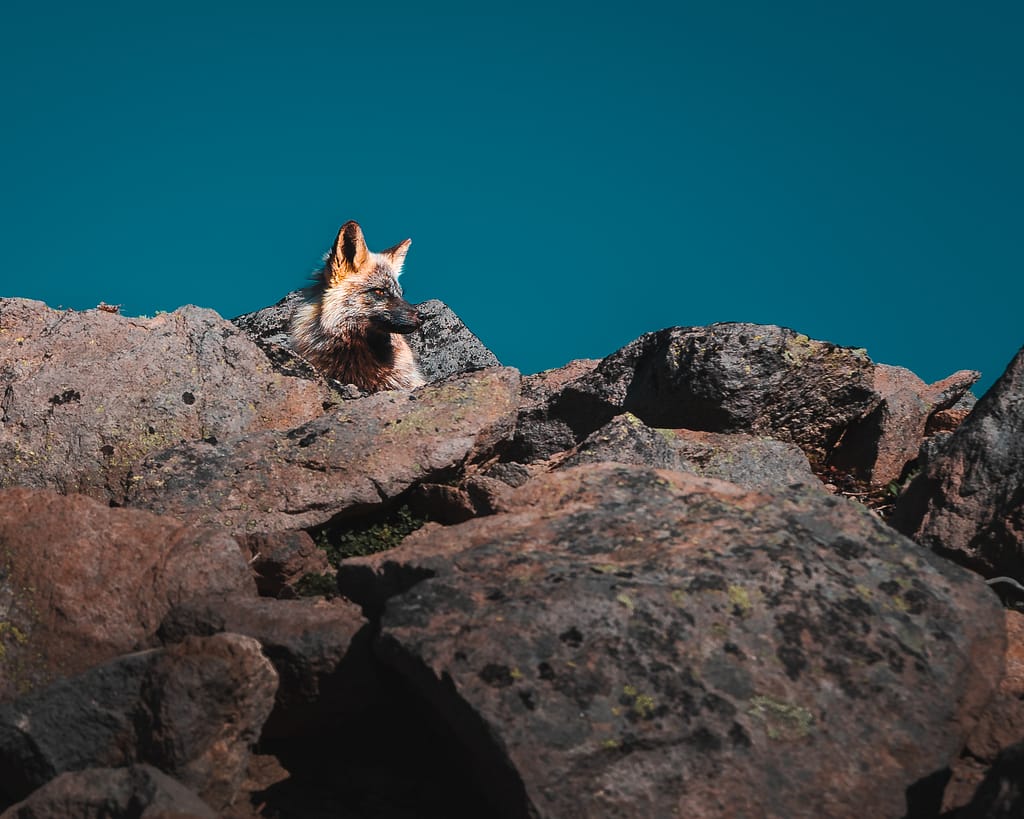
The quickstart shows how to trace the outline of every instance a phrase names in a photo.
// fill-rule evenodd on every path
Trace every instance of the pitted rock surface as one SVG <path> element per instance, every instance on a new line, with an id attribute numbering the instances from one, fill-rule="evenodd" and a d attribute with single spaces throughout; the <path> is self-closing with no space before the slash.
<path id="1" fill-rule="evenodd" d="M 190 306 L 152 318 L 130 318 L 96 309 L 82 312 L 53 310 L 40 302 L 18 299 L 0 300 L 0 486 L 20 485 L 85 493 L 106 501 L 118 493 L 130 465 L 140 457 L 184 440 L 215 439 L 260 430 L 290 428 L 323 414 L 324 403 L 333 400 L 325 382 L 286 377 L 274 371 L 265 355 L 242 332 L 211 310 Z"/>
<path id="2" fill-rule="evenodd" d="M 235 533 L 284 531 L 321 525 L 337 515 L 371 511 L 391 500 L 416 483 L 452 477 L 468 462 L 489 456 L 513 434 L 520 376 L 511 368 L 493 368 L 460 375 L 413 392 L 383 392 L 345 403 L 320 418 L 286 432 L 269 431 L 225 438 L 217 443 L 193 442 L 159 452 L 135 467 L 123 502 L 194 522 L 213 523 Z"/>
<path id="3" fill-rule="evenodd" d="M 600 463 L 534 479 L 511 494 L 512 511 L 450 527 L 426 526 L 391 552 L 346 562 L 338 573 L 341 589 L 371 606 L 384 602 L 377 656 L 404 674 L 469 744 L 498 805 L 495 815 L 554 817 L 656 816 L 663 817 L 904 817 L 907 787 L 950 764 L 1000 677 L 1004 639 L 999 603 L 978 578 L 922 550 L 856 504 L 815 492 L 775 495 L 676 472 Z"/>

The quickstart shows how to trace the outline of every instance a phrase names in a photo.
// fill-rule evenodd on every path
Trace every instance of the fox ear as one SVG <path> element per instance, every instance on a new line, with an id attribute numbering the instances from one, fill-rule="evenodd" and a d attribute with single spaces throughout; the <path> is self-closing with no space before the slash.
<path id="1" fill-rule="evenodd" d="M 411 239 L 407 239 L 390 248 L 380 252 L 380 255 L 384 256 L 389 259 L 393 267 L 396 276 L 400 273 L 407 253 L 411 244 Z"/>
<path id="2" fill-rule="evenodd" d="M 368 259 L 369 253 L 361 228 L 357 222 L 349 221 L 342 226 L 337 236 L 333 247 L 328 257 L 326 265 L 328 271 L 335 279 L 347 273 L 360 269 Z"/>

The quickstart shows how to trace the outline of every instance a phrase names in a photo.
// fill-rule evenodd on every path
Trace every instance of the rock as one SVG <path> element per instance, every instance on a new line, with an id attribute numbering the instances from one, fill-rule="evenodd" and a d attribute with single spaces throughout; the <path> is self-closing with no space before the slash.
<path id="1" fill-rule="evenodd" d="M 408 335 L 406 339 L 412 348 L 422 373 L 428 381 L 437 381 L 454 374 L 482 368 L 500 366 L 500 362 L 444 303 L 438 300 L 429 300 L 416 306 L 424 321 L 420 329 Z M 231 320 L 262 347 L 272 359 L 288 366 L 295 366 L 290 352 L 289 323 L 295 310 L 304 300 L 303 291 L 299 290 L 290 293 L 274 305 L 237 317 Z"/>
<path id="2" fill-rule="evenodd" d="M 878 404 L 848 428 L 841 442 L 829 458 L 830 464 L 852 472 L 870 484 L 880 485 L 900 479 L 907 464 L 916 458 L 933 418 L 937 413 L 946 411 L 961 398 L 980 377 L 978 371 L 960 371 L 929 386 L 908 369 L 881 364 L 876 364 L 874 371 L 873 387 L 880 400 Z"/>
<path id="3" fill-rule="evenodd" d="M 242 332 L 210 310 L 189 306 L 151 319 L 129 318 L 100 310 L 80 312 L 51 310 L 41 302 L 0 298 L 0 486 L 21 485 L 84 493 L 106 501 L 118 493 L 130 465 L 139 458 L 183 440 L 216 439 L 261 430 L 290 428 L 321 415 L 325 401 L 333 400 L 324 383 L 283 376 L 273 371 L 265 356 Z"/>
<path id="4" fill-rule="evenodd" d="M 536 407 L 528 408 L 511 457 L 521 461 L 549 456 L 571 436 L 573 445 L 623 411 L 630 411 L 650 427 L 748 433 L 798 444 L 813 464 L 820 464 L 850 424 L 878 403 L 872 386 L 873 366 L 864 351 L 816 341 L 784 328 L 766 325 L 729 323 L 700 327 L 677 327 L 646 334 L 601 361 L 593 370 L 570 380 Z"/>
<path id="5" fill-rule="evenodd" d="M 75 674 L 126 652 L 153 645 L 158 626 L 170 607 L 193 597 L 214 594 L 255 594 L 254 583 L 238 544 L 229 534 L 215 529 L 189 526 L 145 511 L 110 508 L 82 495 L 61 496 L 49 490 L 10 488 L 0 492 L 0 700 L 10 698 L 56 678 Z"/>
<path id="6" fill-rule="evenodd" d="M 945 812 L 967 805 L 990 767 L 996 764 L 999 754 L 1024 738 L 1024 614 L 1013 610 L 1006 610 L 1005 615 L 1007 642 L 1004 674 L 994 695 L 971 734 L 964 749 L 952 768 L 952 776 L 945 792 L 942 807 Z M 1018 774 L 1018 783 L 1024 784 Z"/>
<path id="7" fill-rule="evenodd" d="M 377 655 L 406 678 L 472 751 L 477 776 L 495 801 L 494 816 L 663 816 L 904 817 L 909 789 L 951 764 L 999 679 L 1004 643 L 1001 608 L 979 578 L 914 546 L 860 506 L 822 493 L 793 491 L 777 495 L 676 472 L 602 463 L 537 477 L 511 494 L 511 511 L 449 527 L 426 526 L 390 552 L 344 562 L 338 573 L 342 592 L 382 613 Z"/>
<path id="8" fill-rule="evenodd" d="M 972 799 L 967 805 L 952 814 L 952 819 L 1019 819 L 1024 813 L 1024 783 L 1020 774 L 1024 767 L 1024 741 L 1020 741 L 1001 752 L 995 763 L 988 772 Z"/>
<path id="9" fill-rule="evenodd" d="M 346 601 L 315 598 L 284 600 L 233 597 L 190 602 L 171 610 L 159 631 L 165 642 L 174 643 L 189 637 L 228 632 L 243 634 L 257 640 L 279 676 L 275 707 L 264 727 L 264 737 L 298 736 L 319 729 L 341 717 L 368 707 L 375 699 L 374 679 L 369 669 L 367 622 L 358 607 Z"/>
<path id="10" fill-rule="evenodd" d="M 821 490 L 823 485 L 814 475 L 803 452 L 795 445 L 739 433 L 729 434 L 684 430 L 650 429 L 629 412 L 617 417 L 584 440 L 560 466 L 564 468 L 581 464 L 611 461 L 678 470 L 727 481 L 752 489 L 780 490 L 793 485 Z"/>
<path id="11" fill-rule="evenodd" d="M 257 533 L 239 536 L 239 540 L 250 556 L 250 564 L 255 576 L 259 595 L 271 597 L 296 597 L 295 585 L 309 574 L 333 575 L 334 571 L 330 564 L 324 551 L 318 548 L 309 534 L 302 530 L 294 530 L 270 533 Z"/>
<path id="12" fill-rule="evenodd" d="M 891 524 L 920 543 L 990 575 L 1004 574 L 1024 580 L 1024 351 L 1022 347 L 1004 373 L 978 402 L 968 417 L 935 454 L 897 500 Z"/>
<path id="13" fill-rule="evenodd" d="M 462 375 L 411 392 L 384 392 L 346 403 L 334 412 L 287 432 L 269 431 L 226 438 L 215 444 L 195 442 L 163 450 L 136 466 L 123 502 L 192 521 L 216 523 L 232 533 L 277 532 L 317 526 L 336 516 L 365 513 L 382 507 L 414 484 L 450 478 L 467 464 L 490 456 L 511 437 L 517 405 L 519 377 L 514 369 L 492 368 Z"/>
<path id="14" fill-rule="evenodd" d="M 217 814 L 193 792 L 151 765 L 138 764 L 120 768 L 94 768 L 62 774 L 35 791 L 27 798 L 0 814 L 1 819 L 217 819 Z"/>
<path id="15" fill-rule="evenodd" d="M 63 772 L 99 767 L 119 767 L 138 762 L 149 763 L 180 780 L 217 810 L 230 802 L 245 775 L 250 745 L 255 742 L 273 703 L 278 677 L 254 640 L 233 633 L 204 638 L 190 638 L 172 647 L 126 655 L 0 707 L 0 792 L 17 801 Z"/>

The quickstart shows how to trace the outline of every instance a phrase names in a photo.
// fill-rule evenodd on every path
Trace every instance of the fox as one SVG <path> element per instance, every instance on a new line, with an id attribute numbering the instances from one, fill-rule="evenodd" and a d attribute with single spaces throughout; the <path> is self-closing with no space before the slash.
<path id="1" fill-rule="evenodd" d="M 386 250 L 372 253 L 368 248 L 360 224 L 349 220 L 341 228 L 314 285 L 306 291 L 306 301 L 295 310 L 290 327 L 291 345 L 298 354 L 327 376 L 369 392 L 388 390 L 410 390 L 423 385 L 425 381 L 405 336 L 421 327 L 424 318 L 404 298 L 398 280 L 412 239 L 407 239 Z"/>

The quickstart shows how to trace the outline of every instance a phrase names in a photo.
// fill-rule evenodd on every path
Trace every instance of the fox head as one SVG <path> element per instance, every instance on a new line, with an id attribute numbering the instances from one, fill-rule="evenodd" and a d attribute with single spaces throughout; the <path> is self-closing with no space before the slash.
<path id="1" fill-rule="evenodd" d="M 358 222 L 350 221 L 341 227 L 321 275 L 323 291 L 321 303 L 321 321 L 324 327 L 335 334 L 409 333 L 421 327 L 422 318 L 413 306 L 403 299 L 398 279 L 411 242 L 410 238 L 384 251 L 370 252 Z"/>

